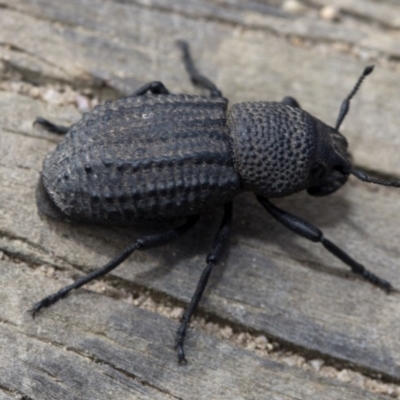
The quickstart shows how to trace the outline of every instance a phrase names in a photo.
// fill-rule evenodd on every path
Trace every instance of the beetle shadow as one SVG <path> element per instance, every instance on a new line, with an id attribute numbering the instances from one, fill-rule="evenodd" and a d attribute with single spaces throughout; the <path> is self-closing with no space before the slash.
<path id="1" fill-rule="evenodd" d="M 206 264 L 206 257 L 211 248 L 214 237 L 218 230 L 223 216 L 223 206 L 201 216 L 198 222 L 187 232 L 179 238 L 163 246 L 134 252 L 127 260 L 134 258 L 136 262 L 145 264 L 144 270 L 129 274 L 125 282 L 150 288 L 157 286 L 156 282 L 160 282 L 176 268 L 178 263 L 181 268 L 193 269 L 193 291 Z M 127 246 L 131 244 L 140 237 L 166 231 L 183 224 L 185 219 L 166 222 L 135 222 L 135 226 L 106 226 L 83 223 L 68 223 L 51 220 L 41 215 L 56 236 L 67 238 L 72 238 L 90 251 L 110 260 L 116 256 Z M 213 273 L 208 286 L 212 287 L 214 283 L 221 276 L 221 266 L 226 258 L 226 254 L 223 254 L 218 266 Z M 78 268 L 83 270 L 99 268 L 103 265 L 92 266 L 86 266 L 82 263 Z M 168 291 L 175 285 L 170 282 Z M 176 287 L 176 294 L 180 293 L 179 287 Z M 67 263 L 76 264 L 67 258 Z"/>
<path id="2" fill-rule="evenodd" d="M 212 247 L 213 241 L 215 236 L 218 231 L 223 215 L 223 208 L 220 207 L 202 215 L 195 226 L 178 240 L 172 242 L 167 245 L 157 249 L 149 249 L 157 261 L 157 266 L 152 267 L 148 270 L 135 275 L 138 281 L 151 283 L 154 280 L 161 280 L 177 268 L 183 268 L 190 271 L 193 278 L 192 282 L 193 284 L 190 290 L 190 296 L 194 291 L 198 281 L 203 270 L 206 266 L 206 258 Z M 229 251 L 229 243 L 227 248 L 214 268 L 208 283 L 206 292 L 214 287 L 222 277 L 225 267 Z M 178 285 L 171 284 L 175 289 L 176 294 L 183 297 L 188 297 Z"/>

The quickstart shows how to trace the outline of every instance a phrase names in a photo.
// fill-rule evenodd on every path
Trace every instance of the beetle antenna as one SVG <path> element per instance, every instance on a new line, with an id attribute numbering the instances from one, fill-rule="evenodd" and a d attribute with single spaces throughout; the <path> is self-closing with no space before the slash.
<path id="1" fill-rule="evenodd" d="M 358 170 L 356 170 L 352 169 L 351 171 L 350 169 L 350 174 L 354 175 L 354 176 L 362 181 L 369 183 L 372 183 L 385 186 L 394 187 L 400 187 L 400 180 L 394 181 L 389 181 L 377 178 L 375 178 L 368 176 L 365 172 Z"/>
<path id="2" fill-rule="evenodd" d="M 356 84 L 350 93 L 347 97 L 342 103 L 340 109 L 336 124 L 335 129 L 338 130 L 349 110 L 350 106 L 350 101 L 354 96 L 357 92 L 363 81 L 366 76 L 370 74 L 373 70 L 375 65 L 371 65 L 366 67 L 356 83 Z"/>

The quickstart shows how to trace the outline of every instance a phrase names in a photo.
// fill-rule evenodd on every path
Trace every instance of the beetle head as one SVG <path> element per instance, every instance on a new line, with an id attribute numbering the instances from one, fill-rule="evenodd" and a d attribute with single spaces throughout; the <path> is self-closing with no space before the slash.
<path id="1" fill-rule="evenodd" d="M 350 156 L 347 150 L 347 142 L 344 136 L 339 133 L 340 126 L 348 112 L 350 107 L 350 101 L 357 92 L 365 77 L 369 75 L 373 70 L 373 66 L 367 66 L 358 80 L 350 93 L 342 102 L 334 130 L 323 123 L 321 127 L 317 128 L 319 132 L 318 136 L 319 140 L 314 165 L 311 170 L 310 175 L 312 181 L 314 179 L 316 183 L 309 186 L 307 190 L 310 195 L 317 196 L 323 196 L 332 193 L 342 186 L 347 180 L 350 173 L 360 180 L 369 183 L 374 183 L 380 185 L 394 187 L 400 187 L 400 180 L 390 181 L 372 177 L 363 171 L 354 169 L 350 161 Z M 322 131 L 326 131 L 325 135 Z M 326 140 L 329 136 L 330 140 Z"/>
<path id="2" fill-rule="evenodd" d="M 316 128 L 320 131 L 318 137 L 320 139 L 318 144 L 315 164 L 311 171 L 311 176 L 317 181 L 316 185 L 310 186 L 307 190 L 310 195 L 317 196 L 323 196 L 332 193 L 341 187 L 347 181 L 348 177 L 352 170 L 352 166 L 350 162 L 350 156 L 347 150 L 347 141 L 344 136 L 339 133 L 340 126 L 348 112 L 350 107 L 350 101 L 357 92 L 365 77 L 373 71 L 373 66 L 367 66 L 364 70 L 349 95 L 342 102 L 336 124 L 334 129 L 327 126 Z M 322 131 L 329 131 L 323 133 Z"/>
<path id="3" fill-rule="evenodd" d="M 347 150 L 348 145 L 346 138 L 334 129 L 324 124 L 320 121 L 317 121 L 318 141 L 315 154 L 315 159 L 311 167 L 309 185 L 306 191 L 313 196 L 324 196 L 333 193 L 346 183 L 351 169 L 350 155 Z"/>

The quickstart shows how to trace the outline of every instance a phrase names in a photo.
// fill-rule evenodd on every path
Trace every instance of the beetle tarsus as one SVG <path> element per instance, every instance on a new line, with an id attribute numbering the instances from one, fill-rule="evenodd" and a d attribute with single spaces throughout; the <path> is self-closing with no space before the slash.
<path id="1" fill-rule="evenodd" d="M 186 365 L 187 363 L 187 358 L 186 360 L 183 344 L 183 340 L 181 344 L 176 345 L 176 347 L 178 358 L 178 363 L 181 365 Z"/>
<path id="2" fill-rule="evenodd" d="M 394 291 L 394 289 L 392 285 L 387 281 L 381 278 L 369 271 L 365 269 L 362 275 L 364 278 L 373 284 L 379 287 L 385 291 L 389 294 Z"/>
<path id="3" fill-rule="evenodd" d="M 68 294 L 74 287 L 70 287 L 73 285 L 69 285 L 61 289 L 57 292 L 46 297 L 40 301 L 35 304 L 29 311 L 34 319 L 34 317 L 35 317 L 38 312 L 44 308 L 50 307 L 51 305 L 55 303 L 59 300 L 67 296 Z"/>

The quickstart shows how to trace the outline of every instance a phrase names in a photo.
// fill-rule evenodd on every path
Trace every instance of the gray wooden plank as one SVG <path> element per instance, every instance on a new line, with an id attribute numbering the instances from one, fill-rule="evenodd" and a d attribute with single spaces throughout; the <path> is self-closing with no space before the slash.
<path id="1" fill-rule="evenodd" d="M 333 2 L 323 1 L 311 3 L 305 2 L 302 13 L 287 13 L 280 2 L 271 6 L 256 1 L 225 1 L 211 2 L 204 0 L 191 0 L 187 1 L 177 0 L 124 0 L 118 2 L 122 8 L 129 9 L 156 10 L 162 13 L 180 15 L 186 18 L 197 20 L 201 18 L 218 22 L 224 24 L 243 26 L 247 29 L 262 30 L 277 34 L 289 36 L 291 35 L 318 42 L 336 42 L 371 50 L 385 53 L 394 58 L 398 58 L 400 54 L 397 29 L 399 22 L 397 17 L 399 6 L 390 2 L 366 2 L 357 1 L 347 2 L 339 0 Z M 23 0 L 11 1 L 6 2 L 8 9 L 28 10 L 41 18 L 46 16 L 56 20 L 62 19 L 76 25 L 82 20 L 86 26 L 91 18 L 87 18 L 91 9 L 92 15 L 101 16 L 104 2 L 92 2 L 83 4 L 78 1 L 71 3 L 57 10 L 53 7 L 50 0 L 31 1 Z M 319 17 L 318 5 L 338 6 L 343 9 L 343 15 L 339 22 L 334 23 Z"/>
<path id="2" fill-rule="evenodd" d="M 0 400 L 13 400 L 18 399 L 18 395 L 16 393 L 14 394 L 16 395 L 5 392 L 3 389 L 0 389 Z"/>
<path id="3" fill-rule="evenodd" d="M 185 77 L 173 40 L 184 37 L 193 43 L 193 52 L 202 70 L 215 80 L 232 102 L 263 99 L 276 100 L 293 93 L 306 108 L 327 121 L 333 121 L 340 101 L 351 87 L 363 64 L 348 55 L 327 52 L 322 53 L 320 48 L 295 48 L 285 39 L 241 23 L 234 26 L 202 14 L 190 3 L 187 8 L 193 15 L 182 14 L 180 9 L 127 4 L 104 1 L 71 2 L 58 4 L 41 0 L 30 2 L 17 0 L 3 9 L 0 15 L 1 61 L 10 69 L 19 72 L 23 79 L 37 83 L 63 81 L 79 86 L 101 87 L 102 81 L 116 92 L 128 93 L 144 81 L 161 79 L 174 91 L 195 92 Z M 236 219 L 230 252 L 213 278 L 201 309 L 214 317 L 263 332 L 303 351 L 315 351 L 330 360 L 354 363 L 357 368 L 384 374 L 390 379 L 399 379 L 398 320 L 399 310 L 398 297 L 388 296 L 356 279 L 347 279 L 346 269 L 321 248 L 294 237 L 272 222 L 250 196 L 241 196 L 236 203 Z M 71 107 L 52 107 L 24 96 L 1 92 L 0 97 L 0 180 L 2 188 L 0 195 L 0 250 L 34 263 L 45 263 L 72 271 L 92 269 L 107 261 L 125 244 L 143 231 L 136 230 L 68 226 L 39 218 L 33 201 L 35 185 L 43 158 L 56 144 L 52 135 L 32 130 L 31 124 L 36 114 L 65 122 L 77 120 L 79 114 Z M 278 203 L 294 211 L 322 227 L 327 236 L 348 249 L 354 257 L 398 286 L 398 212 L 396 191 L 368 187 L 352 180 L 346 189 L 327 199 L 312 199 L 302 194 Z M 398 73 L 385 67 L 373 75 L 362 89 L 344 126 L 358 163 L 381 172 L 399 174 L 397 150 L 400 146 L 397 130 L 399 115 L 396 103 L 398 96 Z M 217 228 L 219 213 L 215 212 L 202 220 L 200 226 L 181 241 L 166 248 L 136 255 L 114 274 L 128 286 L 148 288 L 179 301 L 188 302 L 209 246 L 210 233 Z M 200 347 L 196 339 L 189 357 L 195 356 Z M 221 12 L 215 4 L 212 12 Z"/>
<path id="4" fill-rule="evenodd" d="M 41 296 L 44 286 L 55 290 L 57 283 L 23 264 L 0 260 L 3 286 L 8 288 L 7 294 L 2 291 L 1 296 L 5 305 L 0 311 L 0 349 L 2 356 L 0 364 L 0 386 L 15 390 L 31 399 L 113 399 L 117 398 L 136 399 L 245 399 L 266 398 L 280 400 L 317 398 L 323 400 L 350 398 L 355 399 L 377 399 L 381 397 L 356 388 L 324 378 L 315 379 L 311 374 L 264 359 L 203 334 L 193 333 L 186 344 L 190 350 L 196 342 L 197 351 L 192 353 L 190 365 L 183 367 L 176 363 L 174 350 L 170 343 L 178 324 L 146 310 L 136 309 L 127 303 L 83 291 L 34 320 L 25 312 L 31 298 Z"/>
<path id="5" fill-rule="evenodd" d="M 400 6 L 398 2 L 389 0 L 382 1 L 366 0 L 316 0 L 312 3 L 321 7 L 328 6 L 335 6 L 347 14 L 353 15 L 357 18 L 362 19 L 364 23 L 380 23 L 386 28 L 400 28 Z"/>
<path id="6" fill-rule="evenodd" d="M 388 296 L 367 284 L 356 279 L 346 280 L 346 268 L 337 260 L 327 255 L 322 248 L 291 235 L 268 218 L 260 207 L 247 194 L 238 198 L 231 250 L 220 270 L 215 275 L 207 298 L 202 304 L 203 309 L 222 318 L 253 328 L 303 349 L 308 349 L 339 360 L 349 361 L 363 368 L 398 378 L 400 356 L 398 341 L 400 305 L 396 296 Z M 105 263 L 134 236 L 140 234 L 139 230 L 77 227 L 43 219 L 38 216 L 34 199 L 35 186 L 42 159 L 46 152 L 55 146 L 52 142 L 5 131 L 1 134 L 0 153 L 0 176 L 2 183 L 0 223 L 3 236 L 0 240 L 2 249 L 21 258 L 39 262 L 44 262 L 67 268 L 72 265 L 85 270 L 95 268 Z M 395 200 L 398 194 L 388 189 L 372 189 L 360 184 L 349 184 L 340 194 L 324 199 L 311 199 L 301 194 L 279 202 L 284 208 L 291 209 L 317 224 L 332 238 L 375 271 L 400 288 L 397 261 L 399 257 L 398 242 L 398 206 Z M 124 281 L 150 288 L 184 302 L 188 302 L 204 263 L 204 258 L 211 241 L 210 234 L 218 225 L 218 211 L 205 217 L 200 226 L 180 241 L 165 248 L 137 254 L 124 263 L 114 274 Z M 12 105 L 11 95 L 6 95 L 4 101 Z M 22 103 L 17 95 L 14 104 Z"/>

